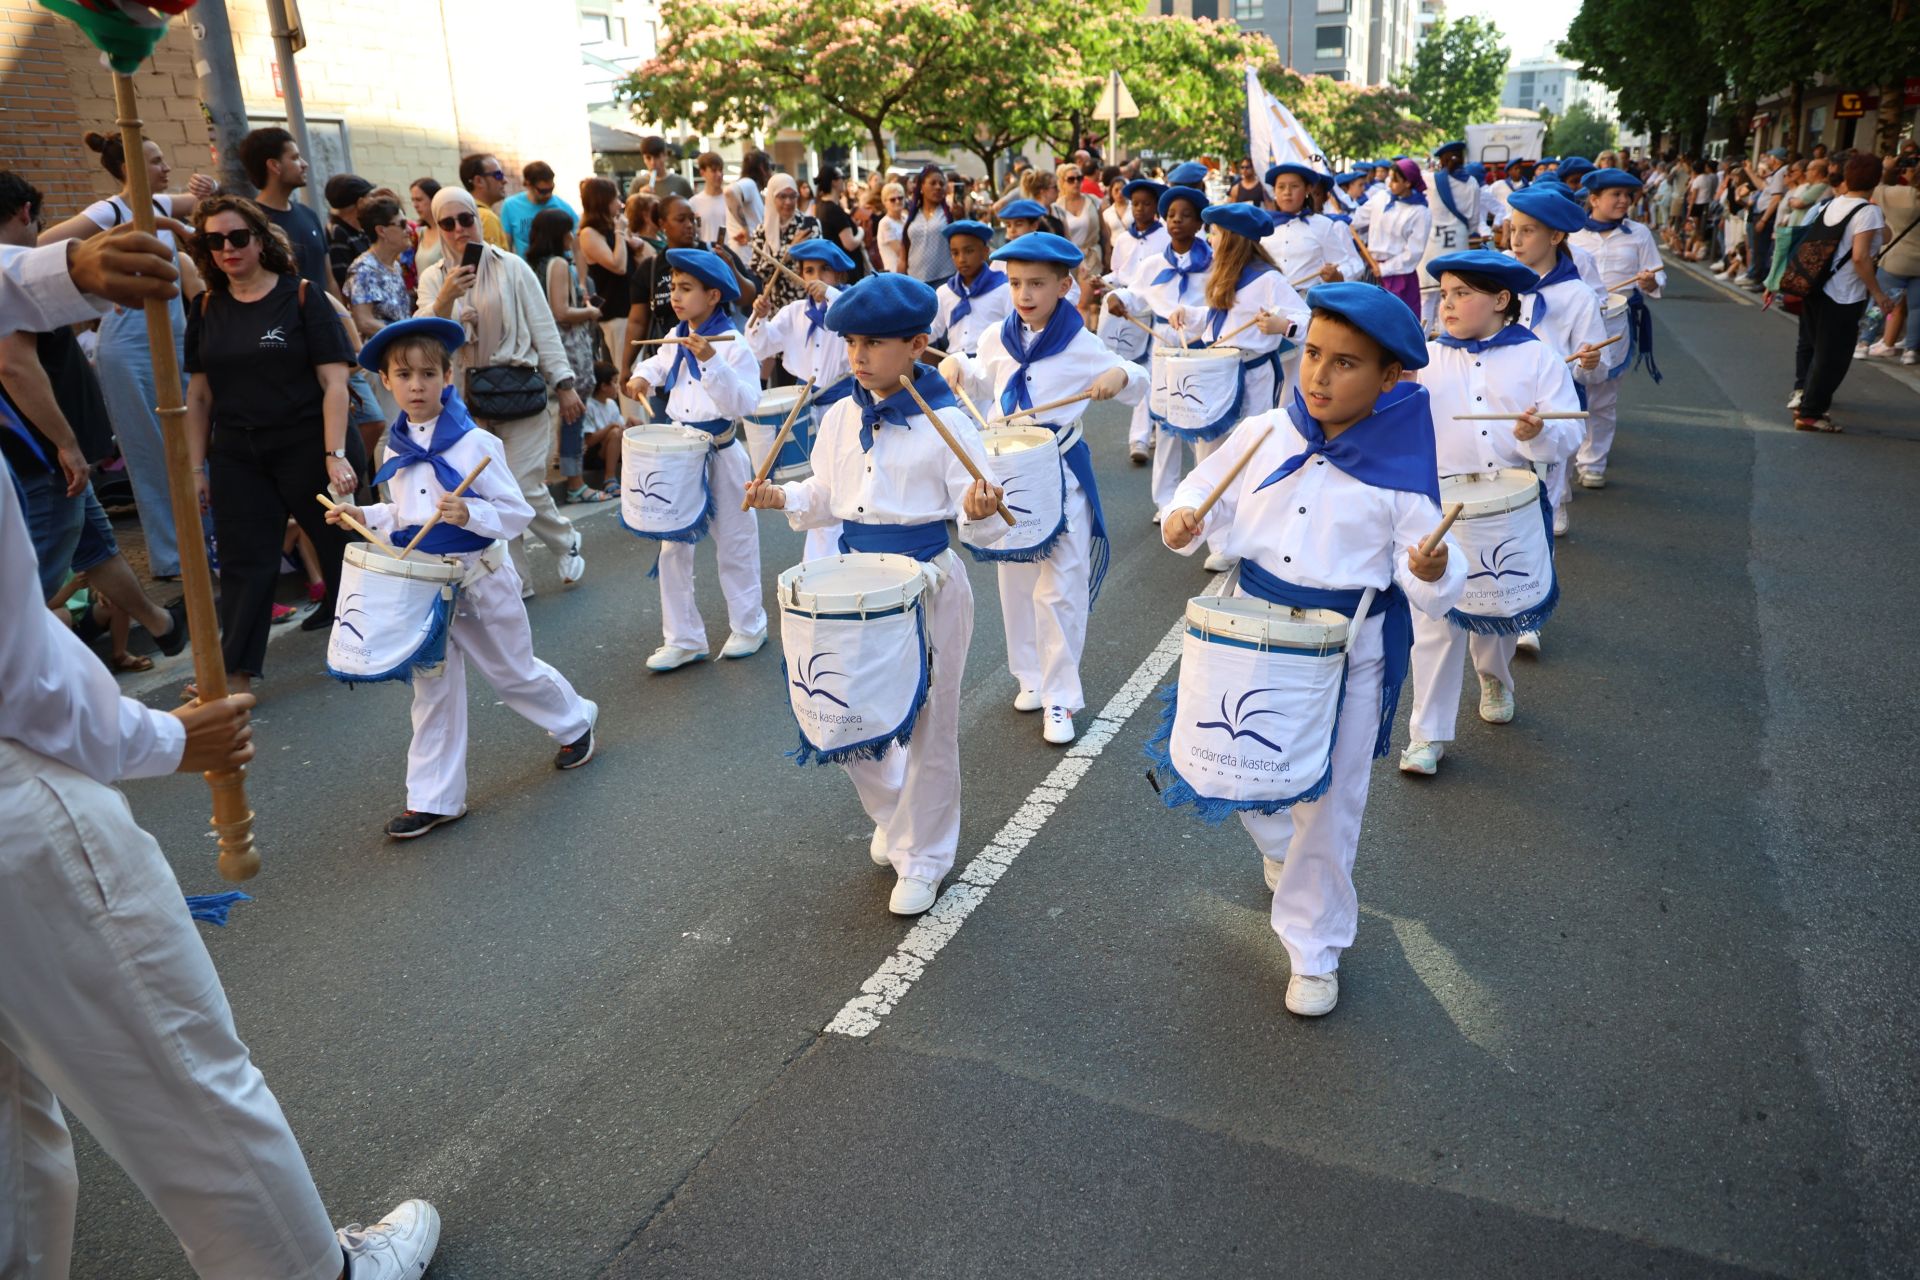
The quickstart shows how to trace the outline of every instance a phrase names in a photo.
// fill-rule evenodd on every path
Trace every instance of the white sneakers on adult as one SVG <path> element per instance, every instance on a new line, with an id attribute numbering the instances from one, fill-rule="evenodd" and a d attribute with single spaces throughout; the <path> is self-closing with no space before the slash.
<path id="1" fill-rule="evenodd" d="M 1541 650 L 1541 637 L 1538 631 L 1531 630 L 1521 632 L 1516 639 L 1516 650 L 1538 657 Z"/>
<path id="2" fill-rule="evenodd" d="M 585 573 L 586 563 L 582 554 L 583 537 L 576 529 L 568 549 L 558 559 L 557 568 L 563 586 L 571 586 L 581 580 Z"/>
<path id="3" fill-rule="evenodd" d="M 1076 733 L 1071 714 L 1062 706 L 1049 706 L 1043 729 L 1043 736 L 1046 742 L 1056 745 L 1069 744 L 1075 739 Z"/>
<path id="4" fill-rule="evenodd" d="M 881 867 L 888 867 L 892 866 L 890 857 L 886 851 L 884 833 L 880 827 L 876 826 L 870 838 L 869 847 L 869 856 L 874 865 Z"/>
<path id="5" fill-rule="evenodd" d="M 1906 350 L 1901 353 L 1899 363 L 1904 366 L 1913 366 L 1920 363 L 1920 351 L 1912 350 Z"/>
<path id="6" fill-rule="evenodd" d="M 1601 490 L 1605 488 L 1607 483 L 1604 472 L 1582 468 L 1578 470 L 1577 475 L 1578 482 L 1582 488 L 1593 490 Z"/>
<path id="7" fill-rule="evenodd" d="M 1565 503 L 1561 503 L 1554 506 L 1552 520 L 1552 530 L 1555 537 L 1565 536 L 1570 526 L 1569 506 Z"/>
<path id="8" fill-rule="evenodd" d="M 1270 892 L 1276 891 L 1285 864 L 1283 859 L 1276 859 L 1263 855 L 1263 881 Z"/>
<path id="9" fill-rule="evenodd" d="M 766 644 L 768 633 L 764 628 L 750 635 L 731 633 L 720 654 L 723 659 L 736 659 L 748 657 L 758 652 Z"/>
<path id="10" fill-rule="evenodd" d="M 1034 712 L 1043 708 L 1043 700 L 1039 691 L 1022 687 L 1013 701 L 1013 708 L 1019 712 Z"/>
<path id="11" fill-rule="evenodd" d="M 669 671 L 688 664 L 706 659 L 709 655 L 706 650 L 695 651 L 664 645 L 652 653 L 646 661 L 647 668 L 656 672 Z"/>
<path id="12" fill-rule="evenodd" d="M 1204 562 L 1204 569 L 1210 573 L 1223 573 L 1231 570 L 1239 563 L 1238 558 L 1217 552 L 1208 554 Z"/>
<path id="13" fill-rule="evenodd" d="M 1872 358 L 1884 358 L 1891 357 L 1899 353 L 1899 347 L 1876 340 L 1869 345 L 1867 355 Z"/>
<path id="14" fill-rule="evenodd" d="M 1437 766 L 1445 752 L 1444 744 L 1439 742 L 1412 741 L 1403 751 L 1399 763 L 1400 770 L 1406 773 L 1433 776 L 1437 771 Z"/>
<path id="15" fill-rule="evenodd" d="M 417 1280 L 425 1274 L 437 1247 L 441 1229 L 440 1215 L 429 1202 L 413 1198 L 402 1203 L 369 1228 L 356 1223 L 338 1229 L 336 1236 L 347 1257 L 345 1280 Z"/>
<path id="16" fill-rule="evenodd" d="M 1801 389 L 1794 389 L 1790 395 L 1786 403 L 1786 407 L 1790 410 L 1798 409 L 1803 401 L 1804 391 Z"/>
<path id="17" fill-rule="evenodd" d="M 1321 975 L 1294 974 L 1290 977 L 1285 998 L 1286 1008 L 1295 1015 L 1306 1017 L 1319 1017 L 1331 1012 L 1337 1003 L 1338 995 L 1337 973 Z"/>
<path id="18" fill-rule="evenodd" d="M 938 883 L 918 877 L 900 875 L 897 880 L 889 899 L 889 911 L 893 914 L 903 916 L 915 916 L 923 913 L 933 906 L 937 898 Z"/>
<path id="19" fill-rule="evenodd" d="M 1491 724 L 1505 724 L 1511 722 L 1515 713 L 1515 702 L 1513 692 L 1496 677 L 1482 676 L 1480 680 L 1481 690 L 1479 713 L 1481 720 Z"/>

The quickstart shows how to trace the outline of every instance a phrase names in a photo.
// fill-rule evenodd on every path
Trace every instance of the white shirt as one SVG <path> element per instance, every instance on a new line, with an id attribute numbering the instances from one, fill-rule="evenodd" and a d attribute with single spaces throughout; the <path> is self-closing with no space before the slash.
<path id="1" fill-rule="evenodd" d="M 1828 201 L 1821 216 L 1825 226 L 1838 226 L 1856 207 L 1860 210 L 1847 225 L 1834 254 L 1832 275 L 1824 287 L 1825 294 L 1836 303 L 1851 304 L 1863 301 L 1868 296 L 1866 284 L 1850 264 L 1854 240 L 1861 232 L 1873 232 L 1869 245 L 1870 254 L 1883 237 L 1886 223 L 1882 210 L 1859 196 L 1845 195 L 1834 197 Z"/>
<path id="2" fill-rule="evenodd" d="M 68 274 L 68 252 L 73 246 L 64 241 L 35 248 L 0 245 L 0 335 L 21 331 L 38 333 L 100 317 L 113 309 L 111 303 L 81 293 Z"/>
<path id="3" fill-rule="evenodd" d="M 688 198 L 689 206 L 696 219 L 700 241 L 706 244 L 723 243 L 727 228 L 727 207 L 724 193 L 710 195 L 703 189 Z"/>
<path id="4" fill-rule="evenodd" d="M 1456 205 L 1461 211 L 1461 219 L 1456 220 L 1443 202 L 1437 189 L 1430 189 L 1428 193 L 1429 210 L 1433 218 L 1434 233 L 1438 235 L 1443 229 L 1452 231 L 1460 243 L 1447 245 L 1443 252 L 1466 249 L 1465 237 L 1475 232 L 1480 224 L 1480 186 L 1464 174 L 1455 177 L 1444 170 L 1436 170 L 1429 175 L 1431 188 L 1437 188 L 1440 183 L 1448 183 Z"/>
<path id="5" fill-rule="evenodd" d="M 1357 256 L 1348 252 L 1351 241 L 1345 226 L 1321 214 L 1307 219 L 1295 218 L 1277 228 L 1260 242 L 1278 264 L 1287 280 L 1292 283 L 1328 264 L 1341 269 L 1343 278 L 1354 278 L 1345 274 L 1348 260 Z M 1309 287 L 1318 281 L 1309 281 L 1295 287 Z"/>
<path id="6" fill-rule="evenodd" d="M 985 332 L 997 327 L 1012 310 L 1010 285 L 1002 284 L 985 294 L 972 297 L 968 314 L 956 323 L 951 317 L 960 300 L 949 278 L 936 289 L 938 309 L 933 328 L 934 344 L 952 354 L 975 355 Z M 982 272 L 1000 269 L 989 265 L 982 268 Z"/>
<path id="7" fill-rule="evenodd" d="M 690 369 L 682 369 L 680 377 L 667 396 L 667 416 L 675 422 L 690 423 L 746 417 L 757 408 L 761 396 L 758 363 L 750 342 L 737 333 L 732 340 L 713 343 L 713 357 L 699 364 L 701 377 L 695 378 Z M 636 362 L 633 373 L 656 391 L 662 388 L 680 350 L 680 345 L 667 343 L 655 348 L 653 354 Z"/>
<path id="8" fill-rule="evenodd" d="M 496 541 L 517 538 L 531 522 L 534 511 L 523 496 L 498 436 L 477 425 L 440 455 L 463 477 L 469 474 L 485 457 L 493 460 L 462 496 L 468 507 L 467 531 Z M 395 529 L 420 526 L 433 515 L 447 490 L 438 480 L 433 466 L 423 463 L 401 468 L 386 485 L 390 500 L 362 508 L 368 528 L 386 537 Z M 422 423 L 405 422 L 389 430 L 403 431 L 423 449 L 429 448 L 437 417 Z M 394 456 L 390 446 L 382 446 L 380 463 Z"/>
<path id="9" fill-rule="evenodd" d="M 809 335 L 807 312 L 810 299 L 801 298 L 787 304 L 768 319 L 750 318 L 746 329 L 747 341 L 756 359 L 764 360 L 778 354 L 786 371 L 802 381 L 812 377 L 816 388 L 824 389 L 849 373 L 845 339 L 822 324 Z M 840 294 L 840 289 L 830 286 L 826 290 L 828 306 Z"/>
<path id="10" fill-rule="evenodd" d="M 165 775 L 178 768 L 187 738 L 180 719 L 121 696 L 116 681 L 99 659 L 44 606 L 34 550 L 14 484 L 0 475 L 0 641 L 0 736 L 107 784 L 121 780 Z M 14 302 L 11 287 L 0 293 L 0 318 L 12 319 Z M 60 252 L 63 280 L 65 245 L 54 245 Z"/>
<path id="11" fill-rule="evenodd" d="M 1130 223 L 1124 228 L 1115 232 L 1111 238 L 1110 270 L 1107 279 L 1110 284 L 1123 285 L 1131 276 L 1137 262 L 1144 256 L 1158 256 L 1168 247 L 1169 239 L 1164 223 L 1158 223 L 1143 237 L 1134 237 Z"/>
<path id="12" fill-rule="evenodd" d="M 904 246 L 905 224 L 904 219 L 888 216 L 879 220 L 879 245 L 883 271 L 899 273 L 904 270 Z"/>
<path id="13" fill-rule="evenodd" d="M 1595 291 L 1584 278 L 1556 283 L 1545 289 L 1522 294 L 1520 322 L 1528 327 L 1563 359 L 1586 345 L 1597 345 L 1608 337 Z M 1606 379 L 1608 367 L 1618 358 L 1614 348 L 1606 348 L 1594 370 L 1584 370 L 1577 362 L 1566 366 L 1577 383 L 1596 385 Z M 1546 304 L 1546 318 L 1537 324 L 1534 317 L 1542 298 Z"/>
<path id="14" fill-rule="evenodd" d="M 1383 180 L 1367 187 L 1353 215 L 1353 226 L 1364 238 L 1368 235 L 1373 221 L 1387 206 L 1391 199 L 1391 192 Z"/>
<path id="15" fill-rule="evenodd" d="M 1543 411 L 1577 412 L 1581 407 L 1561 354 L 1541 340 L 1471 352 L 1432 341 L 1427 344 L 1429 363 L 1414 375 L 1430 396 L 1435 432 L 1439 475 L 1447 476 L 1560 461 L 1576 452 L 1585 434 L 1585 423 L 1578 419 L 1549 419 L 1533 440 L 1518 441 L 1511 421 L 1455 421 L 1454 414 L 1521 412 L 1532 406 Z"/>
<path id="16" fill-rule="evenodd" d="M 1258 488 L 1282 463 L 1308 447 L 1283 408 L 1248 418 L 1179 484 L 1169 509 L 1197 508 L 1269 424 L 1274 429 L 1258 446 L 1250 463 L 1209 512 L 1200 532 L 1180 553 L 1192 555 L 1215 530 L 1225 529 L 1224 555 L 1253 559 L 1270 573 L 1303 586 L 1342 590 L 1400 585 L 1414 608 L 1439 619 L 1458 602 L 1465 586 L 1465 558 L 1449 536 L 1447 569 L 1438 582 L 1424 583 L 1407 571 L 1406 549 L 1423 541 L 1441 521 L 1440 507 L 1428 496 L 1368 486 L 1317 455 L 1271 487 Z"/>
<path id="17" fill-rule="evenodd" d="M 1173 253 L 1170 243 L 1161 251 L 1150 255 L 1140 254 L 1134 261 L 1130 278 L 1120 284 L 1115 293 L 1129 312 L 1137 316 L 1151 315 L 1162 319 L 1183 308 L 1189 315 L 1203 315 L 1206 309 L 1205 290 L 1208 271 L 1193 272 L 1186 278 L 1184 291 L 1180 290 L 1181 280 L 1177 277 L 1162 283 L 1154 283 L 1157 277 L 1169 268 L 1168 254 Z M 1186 253 L 1173 254 L 1173 260 L 1184 266 L 1189 266 L 1201 241 L 1197 239 Z M 1155 327 L 1168 341 L 1179 341 L 1170 326 L 1160 324 Z"/>
<path id="18" fill-rule="evenodd" d="M 1127 385 L 1115 398 L 1122 404 L 1135 405 L 1146 395 L 1149 385 L 1148 373 L 1140 365 L 1119 359 L 1091 330 L 1081 329 L 1060 353 L 1032 363 L 1027 371 L 1031 402 L 1036 405 L 1078 394 L 1109 369 L 1118 368 L 1127 373 Z M 977 357 L 962 357 L 963 381 L 969 398 L 990 418 L 1000 413 L 1000 397 L 1019 365 L 1006 348 L 1002 326 L 996 326 L 982 336 Z M 1084 401 L 1045 412 L 1038 419 L 1057 430 L 1081 418 L 1091 402 Z M 1025 325 L 1029 345 L 1036 340 L 1039 332 Z"/>
<path id="19" fill-rule="evenodd" d="M 1368 247 L 1383 276 L 1411 274 L 1416 270 L 1426 248 L 1434 216 L 1429 205 L 1392 200 L 1373 217 L 1368 233 Z"/>
<path id="20" fill-rule="evenodd" d="M 1503 178 L 1488 185 L 1483 192 L 1483 211 L 1489 224 L 1495 227 L 1505 223 L 1510 215 L 1507 198 L 1513 191 L 1511 182 Z"/>
<path id="21" fill-rule="evenodd" d="M 1596 288 L 1603 290 L 1635 277 L 1643 270 L 1656 272 L 1655 289 L 1642 291 L 1647 297 L 1659 297 L 1666 280 L 1662 258 L 1650 231 L 1642 224 L 1626 218 L 1616 230 L 1604 233 L 1581 229 L 1568 236 L 1571 245 L 1592 255 L 1600 280 Z M 1622 311 L 1608 321 L 1609 336 L 1626 331 L 1626 312 Z"/>
<path id="22" fill-rule="evenodd" d="M 116 195 L 109 198 L 97 200 L 82 210 L 82 214 L 102 230 L 133 222 L 134 218 L 129 204 L 123 196 Z M 163 194 L 151 198 L 156 217 L 169 218 L 173 216 L 171 200 Z M 157 226 L 155 234 L 171 251 L 177 248 L 173 232 Z"/>

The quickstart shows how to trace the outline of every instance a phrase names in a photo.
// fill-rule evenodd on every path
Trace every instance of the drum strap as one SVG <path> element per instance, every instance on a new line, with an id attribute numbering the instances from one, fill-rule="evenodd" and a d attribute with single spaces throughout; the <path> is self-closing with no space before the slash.
<path id="1" fill-rule="evenodd" d="M 734 444 L 737 438 L 736 422 L 729 419 L 682 421 L 678 425 L 705 433 L 712 437 L 710 446 L 716 450 Z"/>
<path id="2" fill-rule="evenodd" d="M 1373 752 L 1375 758 L 1388 754 L 1400 694 L 1410 668 L 1413 634 L 1409 601 L 1397 584 L 1390 583 L 1386 590 L 1377 592 L 1368 616 L 1383 615 L 1384 670 L 1381 691 L 1380 719 Z M 1329 589 L 1304 586 L 1279 577 L 1249 558 L 1240 563 L 1240 585 L 1249 595 L 1284 608 L 1333 610 L 1351 618 L 1364 593 L 1359 589 Z M 1349 636 L 1349 656 L 1358 638 Z"/>
<path id="3" fill-rule="evenodd" d="M 946 521 L 935 521 L 918 524 L 869 523 L 849 520 L 843 522 L 839 544 L 841 552 L 890 553 L 908 555 L 920 562 L 932 561 L 948 549 L 949 541 Z"/>

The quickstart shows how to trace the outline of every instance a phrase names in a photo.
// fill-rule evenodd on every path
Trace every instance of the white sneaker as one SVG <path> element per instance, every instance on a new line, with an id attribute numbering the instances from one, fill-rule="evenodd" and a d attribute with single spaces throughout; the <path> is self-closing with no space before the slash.
<path id="1" fill-rule="evenodd" d="M 1869 353 L 1869 348 L 1867 344 L 1863 343 L 1857 343 L 1853 351 L 1852 359 L 1857 360 L 1865 359 Z"/>
<path id="2" fill-rule="evenodd" d="M 648 658 L 645 665 L 651 670 L 657 672 L 669 671 L 688 664 L 706 659 L 709 655 L 706 650 L 695 651 L 667 645 L 663 645 Z"/>
<path id="3" fill-rule="evenodd" d="M 1791 410 L 1799 408 L 1803 400 L 1804 392 L 1802 389 L 1795 389 L 1791 394 L 1785 406 Z"/>
<path id="4" fill-rule="evenodd" d="M 883 831 L 880 827 L 876 826 L 870 839 L 869 848 L 870 860 L 878 867 L 891 867 L 891 860 L 885 846 L 885 836 Z"/>
<path id="5" fill-rule="evenodd" d="M 1867 352 L 1869 357 L 1878 358 L 1890 357 L 1898 353 L 1899 347 L 1876 340 L 1869 345 Z"/>
<path id="6" fill-rule="evenodd" d="M 1043 736 L 1046 742 L 1056 745 L 1064 745 L 1072 742 L 1076 734 L 1071 714 L 1060 706 L 1048 707 L 1047 717 L 1043 729 Z"/>
<path id="7" fill-rule="evenodd" d="M 1437 765 L 1444 755 L 1444 743 L 1434 742 L 1412 741 L 1402 752 L 1399 767 L 1402 772 L 1431 776 L 1437 773 Z"/>
<path id="8" fill-rule="evenodd" d="M 1156 527 L 1162 524 L 1162 514 L 1157 510 L 1151 515 L 1151 521 Z"/>
<path id="9" fill-rule="evenodd" d="M 1920 363 L 1920 351 L 1906 350 L 1900 356 L 1899 363 L 1904 366 L 1913 366 Z"/>
<path id="10" fill-rule="evenodd" d="M 1530 630 L 1521 632 L 1516 639 L 1516 649 L 1520 652 L 1524 652 L 1537 657 L 1541 649 L 1541 640 L 1539 631 Z"/>
<path id="11" fill-rule="evenodd" d="M 535 590 L 531 583 L 523 579 L 520 598 L 524 601 L 535 597 Z"/>
<path id="12" fill-rule="evenodd" d="M 1132 443 L 1129 450 L 1129 457 L 1133 466 L 1146 466 L 1150 460 L 1150 452 L 1146 445 L 1141 443 Z"/>
<path id="13" fill-rule="evenodd" d="M 1316 975 L 1295 974 L 1290 977 L 1285 998 L 1286 1008 L 1294 1014 L 1305 1017 L 1320 1017 L 1332 1011 L 1338 1000 L 1338 983 L 1336 974 Z"/>
<path id="14" fill-rule="evenodd" d="M 1040 693 L 1036 690 L 1022 687 L 1013 701 L 1014 710 L 1021 712 L 1032 712 L 1040 710 L 1044 704 Z"/>
<path id="15" fill-rule="evenodd" d="M 586 563 L 582 554 L 583 542 L 582 536 L 576 530 L 569 548 L 558 558 L 557 567 L 563 586 L 570 586 L 578 582 L 585 575 Z"/>
<path id="16" fill-rule="evenodd" d="M 1577 472 L 1577 477 L 1580 487 L 1593 490 L 1601 490 L 1605 488 L 1607 483 L 1604 472 L 1595 470 L 1581 469 Z"/>
<path id="17" fill-rule="evenodd" d="M 1220 573 L 1232 570 L 1238 563 L 1238 559 L 1221 553 L 1215 552 L 1208 555 L 1204 562 L 1204 567 L 1207 572 L 1214 573 Z"/>
<path id="18" fill-rule="evenodd" d="M 1277 887 L 1285 865 L 1284 860 L 1263 856 L 1263 881 L 1270 892 L 1277 891 Z"/>
<path id="19" fill-rule="evenodd" d="M 1505 724 L 1512 721 L 1515 711 L 1514 693 L 1496 677 L 1484 676 L 1480 678 L 1481 694 L 1479 709 L 1480 719 L 1491 724 Z"/>
<path id="20" fill-rule="evenodd" d="M 336 1236 L 348 1259 L 345 1280 L 417 1280 L 425 1274 L 437 1247 L 441 1231 L 440 1215 L 429 1202 L 412 1198 L 397 1206 L 371 1228 L 353 1224 L 338 1229 Z"/>
<path id="21" fill-rule="evenodd" d="M 903 916 L 913 916 L 921 914 L 933 906 L 937 898 L 937 882 L 910 876 L 900 875 L 891 894 L 888 909 L 893 914 Z"/>
<path id="22" fill-rule="evenodd" d="M 1567 533 L 1570 526 L 1570 517 L 1567 503 L 1556 504 L 1553 510 L 1552 525 L 1553 534 L 1557 537 L 1563 536 Z"/>
<path id="23" fill-rule="evenodd" d="M 758 652 L 766 642 L 768 634 L 765 628 L 751 635 L 745 636 L 738 633 L 732 633 L 722 648 L 721 657 L 725 659 L 736 659 L 750 656 Z"/>

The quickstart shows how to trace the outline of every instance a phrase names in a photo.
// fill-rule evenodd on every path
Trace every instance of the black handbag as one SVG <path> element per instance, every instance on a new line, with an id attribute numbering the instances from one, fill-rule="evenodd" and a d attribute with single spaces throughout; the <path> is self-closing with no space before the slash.
<path id="1" fill-rule="evenodd" d="M 465 399 L 469 410 L 477 418 L 506 421 L 527 417 L 544 411 L 547 403 L 547 386 L 537 367 L 504 365 L 494 365 L 469 369 Z"/>

